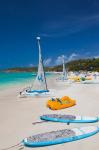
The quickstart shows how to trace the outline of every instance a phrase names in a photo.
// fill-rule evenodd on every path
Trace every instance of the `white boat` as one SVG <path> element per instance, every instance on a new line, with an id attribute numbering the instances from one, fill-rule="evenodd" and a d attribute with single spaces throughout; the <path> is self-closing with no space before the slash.
<path id="1" fill-rule="evenodd" d="M 80 81 L 80 83 L 85 84 L 99 84 L 99 80 L 95 79 L 90 80 Z"/>
<path id="2" fill-rule="evenodd" d="M 48 95 L 53 94 L 53 90 L 48 90 L 46 79 L 44 70 L 42 57 L 41 52 L 40 41 L 40 37 L 37 37 L 38 46 L 39 52 L 39 57 L 38 72 L 36 78 L 34 82 L 31 86 L 24 89 L 20 92 L 20 96 L 22 97 L 29 96 L 50 96 Z"/>
<path id="3" fill-rule="evenodd" d="M 60 83 L 64 83 L 64 82 L 68 83 L 72 83 L 72 81 L 68 79 L 68 75 L 67 71 L 65 67 L 65 63 L 64 54 L 63 56 L 63 67 L 62 76 L 56 79 L 56 81 L 58 81 Z"/>

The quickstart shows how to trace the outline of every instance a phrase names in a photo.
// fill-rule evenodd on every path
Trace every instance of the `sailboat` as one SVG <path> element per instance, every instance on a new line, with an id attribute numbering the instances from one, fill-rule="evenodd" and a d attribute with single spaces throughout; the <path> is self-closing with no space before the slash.
<path id="1" fill-rule="evenodd" d="M 40 41 L 40 37 L 37 37 L 37 40 L 39 52 L 39 59 L 38 70 L 36 78 L 34 82 L 30 87 L 26 88 L 21 92 L 20 91 L 20 95 L 29 96 L 34 96 L 49 95 L 50 93 L 50 91 L 48 89 L 46 80 L 46 76 L 45 75 L 43 63 L 41 51 Z"/>
<path id="2" fill-rule="evenodd" d="M 56 80 L 59 81 L 63 81 L 63 82 L 68 80 L 67 75 L 67 71 L 65 67 L 65 60 L 63 55 L 62 59 L 63 63 L 63 67 L 62 76 Z"/>
<path id="3" fill-rule="evenodd" d="M 67 76 L 67 72 L 65 66 L 65 60 L 63 55 L 63 73 L 62 80 L 65 81 L 63 80 L 68 80 Z"/>

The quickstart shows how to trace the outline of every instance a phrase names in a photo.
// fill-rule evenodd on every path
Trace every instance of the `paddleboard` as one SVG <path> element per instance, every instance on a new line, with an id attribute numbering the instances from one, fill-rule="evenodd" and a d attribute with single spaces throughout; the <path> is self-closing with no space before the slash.
<path id="1" fill-rule="evenodd" d="M 68 142 L 70 142 L 78 140 L 85 138 L 86 138 L 95 134 L 99 132 L 99 128 L 94 126 L 90 126 L 88 127 L 84 127 L 69 129 L 60 130 L 44 133 L 43 133 L 31 136 L 24 139 L 22 143 L 23 143 L 24 146 L 31 147 L 36 147 L 47 146 L 51 145 L 60 144 Z"/>
<path id="2" fill-rule="evenodd" d="M 48 114 L 40 116 L 40 119 L 48 121 L 58 122 L 69 123 L 90 123 L 97 122 L 99 120 L 98 117 L 94 117 L 80 116 L 71 115 L 57 114 Z"/>

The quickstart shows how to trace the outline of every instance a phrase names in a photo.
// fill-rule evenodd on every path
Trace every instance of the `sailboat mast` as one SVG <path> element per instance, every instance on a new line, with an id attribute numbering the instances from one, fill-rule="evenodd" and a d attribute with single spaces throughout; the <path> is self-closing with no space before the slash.
<path id="1" fill-rule="evenodd" d="M 40 37 L 37 37 L 38 44 L 39 54 L 39 59 L 38 72 L 38 77 L 40 75 L 43 79 L 43 84 L 45 84 L 45 88 L 47 91 L 47 84 L 44 70 L 43 62 L 41 52 L 40 39 Z"/>
<path id="2" fill-rule="evenodd" d="M 65 66 L 64 55 L 63 58 L 63 75 L 65 72 Z"/>
<path id="3" fill-rule="evenodd" d="M 63 55 L 63 77 L 65 81 L 67 78 L 67 74 L 65 66 L 65 60 Z"/>
<path id="4" fill-rule="evenodd" d="M 40 37 L 37 37 L 38 46 L 39 52 L 39 65 L 41 60 L 42 61 L 41 51 L 40 42 Z M 41 63 L 42 63 L 42 62 L 41 61 Z"/>

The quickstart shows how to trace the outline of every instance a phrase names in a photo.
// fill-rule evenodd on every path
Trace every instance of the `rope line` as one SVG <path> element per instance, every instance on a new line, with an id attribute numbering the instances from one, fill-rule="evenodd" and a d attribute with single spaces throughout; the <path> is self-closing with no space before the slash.
<path id="1" fill-rule="evenodd" d="M 44 121 L 33 122 L 32 124 L 34 125 L 46 122 L 49 122 L 46 120 L 42 120 Z"/>
<path id="2" fill-rule="evenodd" d="M 24 148 L 24 147 L 25 146 L 21 145 L 21 142 L 15 145 L 13 145 L 9 147 L 1 149 L 0 150 L 7 150 L 11 149 L 15 147 L 21 147 L 17 150 L 20 150 Z M 22 147 L 19 146 L 24 146 Z"/>

